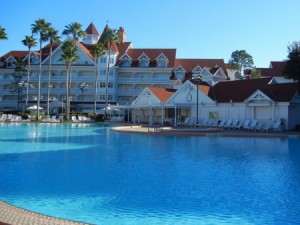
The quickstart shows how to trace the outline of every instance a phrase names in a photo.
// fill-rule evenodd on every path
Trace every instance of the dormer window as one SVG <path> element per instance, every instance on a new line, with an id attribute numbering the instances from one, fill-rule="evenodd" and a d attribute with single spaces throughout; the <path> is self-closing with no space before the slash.
<path id="1" fill-rule="evenodd" d="M 163 68 L 167 67 L 168 61 L 167 57 L 162 53 L 156 58 L 157 63 L 157 67 Z"/>
<path id="2" fill-rule="evenodd" d="M 139 67 L 149 67 L 150 59 L 148 56 L 143 53 L 138 59 L 139 63 Z"/>
<path id="3" fill-rule="evenodd" d="M 174 70 L 175 78 L 176 79 L 184 79 L 185 77 L 186 70 L 180 65 Z"/>
<path id="4" fill-rule="evenodd" d="M 120 67 L 131 67 L 132 59 L 126 54 L 120 58 Z"/>
<path id="5" fill-rule="evenodd" d="M 127 60 L 122 60 L 120 66 L 123 67 L 130 67 L 131 65 L 131 61 Z"/>
<path id="6" fill-rule="evenodd" d="M 6 61 L 6 64 L 7 68 L 15 68 L 16 64 L 15 66 L 16 61 L 14 57 L 10 56 Z"/>

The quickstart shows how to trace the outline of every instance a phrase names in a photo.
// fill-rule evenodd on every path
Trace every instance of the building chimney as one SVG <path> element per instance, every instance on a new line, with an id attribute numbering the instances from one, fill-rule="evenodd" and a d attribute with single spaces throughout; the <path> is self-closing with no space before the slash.
<path id="1" fill-rule="evenodd" d="M 124 43 L 126 39 L 126 33 L 124 28 L 123 27 L 119 27 L 118 33 L 120 41 L 120 43 Z"/>

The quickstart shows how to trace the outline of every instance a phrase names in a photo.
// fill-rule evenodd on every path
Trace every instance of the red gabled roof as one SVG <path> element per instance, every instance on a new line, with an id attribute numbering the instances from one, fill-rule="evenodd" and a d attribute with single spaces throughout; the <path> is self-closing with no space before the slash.
<path id="1" fill-rule="evenodd" d="M 180 65 L 185 69 L 187 73 L 188 73 L 192 72 L 194 68 L 198 65 L 202 68 L 205 67 L 210 71 L 213 69 L 215 71 L 216 66 L 217 68 L 221 67 L 223 69 L 224 73 L 228 73 L 226 71 L 226 66 L 223 59 L 177 59 L 176 58 L 174 67 L 176 68 L 177 67 Z"/>
<path id="2" fill-rule="evenodd" d="M 298 83 L 278 83 L 276 84 L 269 84 L 267 88 L 268 89 L 261 90 L 265 93 L 271 98 L 276 101 L 279 102 L 290 102 L 297 92 L 298 90 Z"/>
<path id="3" fill-rule="evenodd" d="M 165 55 L 169 62 L 168 63 L 167 67 L 172 68 L 174 67 L 174 65 L 176 54 L 176 49 L 128 49 L 128 50 L 126 53 L 131 57 L 132 61 L 132 67 L 137 67 L 138 65 L 138 59 L 143 53 L 149 57 L 150 59 L 150 63 L 149 67 L 156 67 L 156 58 L 162 53 Z"/>
<path id="4" fill-rule="evenodd" d="M 270 68 L 258 68 L 258 70 L 260 70 L 262 78 L 263 77 L 285 77 L 285 74 L 284 76 L 283 71 L 286 65 L 286 62 L 284 61 L 271 61 L 270 64 Z"/>
<path id="5" fill-rule="evenodd" d="M 85 44 L 84 46 L 81 42 L 77 42 L 77 44 L 90 58 L 94 60 L 94 58 L 90 51 L 86 46 L 85 48 Z"/>
<path id="6" fill-rule="evenodd" d="M 147 88 L 163 103 L 167 102 L 167 101 L 174 93 L 174 91 L 171 91 L 164 88 L 150 87 Z"/>
<path id="7" fill-rule="evenodd" d="M 117 47 L 119 53 L 117 61 L 118 59 L 119 61 L 119 58 L 125 54 L 131 46 L 131 42 L 125 42 L 121 43 L 116 43 L 116 47 Z"/>
<path id="8" fill-rule="evenodd" d="M 96 35 L 100 35 L 99 34 L 96 28 L 93 23 L 89 23 L 91 24 L 86 28 L 85 32 L 88 34 Z"/>
<path id="9" fill-rule="evenodd" d="M 20 58 L 22 59 L 27 56 L 28 52 L 29 51 L 11 51 L 2 56 L 2 58 L 6 59 L 5 60 L 9 58 L 11 56 L 13 56 L 15 58 Z"/>
<path id="10" fill-rule="evenodd" d="M 273 84 L 269 84 L 272 78 L 259 78 L 261 79 L 243 80 L 225 81 L 219 82 L 214 86 L 210 88 L 208 95 L 211 99 L 215 100 L 219 103 L 230 102 L 231 100 L 234 102 L 243 102 L 252 95 L 255 91 L 260 90 L 268 96 L 273 100 L 279 102 L 289 102 L 294 96 L 298 90 L 298 83 L 287 83 Z"/>
<path id="11" fill-rule="evenodd" d="M 206 85 L 198 85 L 198 89 L 204 93 L 204 94 L 209 95 L 209 94 L 211 87 Z"/>
<path id="12" fill-rule="evenodd" d="M 270 82 L 271 78 L 263 78 L 259 79 L 245 80 L 223 81 L 219 82 L 214 86 L 211 89 L 209 95 L 212 99 L 217 101 L 218 102 L 222 103 L 223 102 L 230 102 L 231 99 L 234 102 L 243 102 L 252 94 L 257 90 L 259 89 L 261 90 L 267 87 L 269 82 Z"/>
<path id="13" fill-rule="evenodd" d="M 49 56 L 50 54 L 50 43 L 48 44 L 44 47 L 42 49 L 42 60 L 43 60 Z M 59 43 L 53 43 L 52 50 L 52 52 L 61 44 Z M 39 52 L 36 54 L 39 55 Z"/>

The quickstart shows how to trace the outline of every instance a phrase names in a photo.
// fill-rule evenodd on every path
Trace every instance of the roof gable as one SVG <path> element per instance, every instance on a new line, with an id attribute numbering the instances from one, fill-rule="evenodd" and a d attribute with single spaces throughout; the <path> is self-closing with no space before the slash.
<path id="1" fill-rule="evenodd" d="M 187 71 L 180 65 L 178 65 L 174 70 L 175 73 L 181 72 L 179 73 L 184 73 Z"/>
<path id="2" fill-rule="evenodd" d="M 164 61 L 168 62 L 169 61 L 167 57 L 162 53 L 154 60 L 159 61 Z"/>
<path id="3" fill-rule="evenodd" d="M 156 67 L 157 65 L 157 63 L 156 58 L 159 57 L 162 52 L 168 60 L 168 68 L 174 68 L 174 65 L 176 53 L 176 49 L 137 49 L 129 48 L 126 53 L 132 58 L 133 64 L 132 62 L 132 67 L 137 67 L 139 66 L 138 61 L 140 59 L 138 59 L 143 53 L 148 57 L 149 57 L 150 62 L 149 67 Z"/>
<path id="4" fill-rule="evenodd" d="M 247 103 L 263 104 L 271 102 L 273 103 L 274 101 L 268 96 L 260 90 L 256 90 L 255 92 L 248 97 L 245 101 Z"/>
<path id="5" fill-rule="evenodd" d="M 76 42 L 77 48 L 78 46 L 77 54 L 79 58 L 80 61 L 77 63 L 75 64 L 94 64 L 94 59 L 91 53 L 82 43 L 78 42 Z M 62 42 L 60 45 L 55 48 L 52 54 L 52 64 L 62 64 L 64 63 L 59 60 L 60 59 L 62 52 Z M 47 58 L 44 59 L 43 64 L 49 64 L 50 60 L 50 55 L 48 55 Z"/>
<path id="6" fill-rule="evenodd" d="M 197 95 L 198 93 L 198 97 L 199 103 L 206 103 L 210 104 L 214 103 L 214 100 L 209 97 L 209 93 L 211 89 L 211 87 L 203 85 L 196 85 L 190 82 L 191 81 L 186 81 L 170 98 L 167 102 L 169 104 L 183 104 L 181 105 L 188 104 L 194 104 L 196 103 Z M 190 98 L 189 99 L 186 97 L 190 96 Z M 197 90 L 198 87 L 198 92 Z"/>
<path id="7" fill-rule="evenodd" d="M 120 60 L 130 60 L 131 61 L 132 60 L 130 56 L 126 53 L 120 57 Z"/>
<path id="8" fill-rule="evenodd" d="M 150 60 L 150 58 L 143 52 L 138 58 L 139 62 L 141 60 Z"/>
<path id="9" fill-rule="evenodd" d="M 202 70 L 202 69 L 198 64 L 192 71 L 193 74 L 200 74 Z"/>
<path id="10" fill-rule="evenodd" d="M 175 93 L 168 90 L 164 88 L 146 87 L 140 94 L 133 102 L 132 104 L 135 106 L 143 106 L 147 105 L 148 106 L 152 105 L 155 106 L 163 104 Z"/>

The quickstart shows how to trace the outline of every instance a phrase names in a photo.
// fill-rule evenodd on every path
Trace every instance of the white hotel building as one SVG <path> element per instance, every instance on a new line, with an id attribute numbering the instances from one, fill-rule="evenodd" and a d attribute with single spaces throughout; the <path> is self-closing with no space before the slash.
<path id="1" fill-rule="evenodd" d="M 137 49 L 133 48 L 132 43 L 126 41 L 126 34 L 124 28 L 120 27 L 118 31 L 121 39 L 121 43 L 114 43 L 112 47 L 109 65 L 110 69 L 108 88 L 108 104 L 127 105 L 132 103 L 145 87 L 149 86 L 167 88 L 172 88 L 181 86 L 181 81 L 187 80 L 191 79 L 193 74 L 201 74 L 203 80 L 212 84 L 218 81 L 228 79 L 225 65 L 223 59 L 176 59 L 176 49 L 150 49 L 146 48 L 142 49 Z M 95 26 L 91 23 L 86 30 L 87 36 L 85 40 L 77 43 L 79 62 L 73 64 L 71 74 L 71 87 L 70 91 L 71 101 L 71 108 L 76 111 L 93 112 L 94 97 L 95 89 L 95 61 L 90 51 L 95 43 L 99 40 L 100 36 Z M 50 102 L 59 102 L 65 99 L 66 66 L 59 60 L 62 52 L 61 48 L 61 44 L 55 44 L 52 56 L 52 67 L 50 77 L 50 86 L 48 83 L 49 65 L 49 44 L 42 49 L 41 102 L 41 106 L 46 110 L 48 84 L 50 87 Z M 21 88 L 19 98 L 16 91 L 12 90 L 12 83 L 17 83 L 14 75 L 18 75 L 15 71 L 15 65 L 18 59 L 22 59 L 27 65 L 28 51 L 11 51 L 0 58 L 0 111 L 7 109 L 16 109 L 25 108 L 25 89 Z M 33 87 L 29 89 L 28 102 L 27 107 L 36 105 L 37 101 L 39 65 L 39 51 L 32 51 L 31 56 L 31 61 L 30 78 L 29 82 Z M 106 99 L 106 76 L 108 56 L 108 50 L 105 55 L 99 59 L 98 78 L 97 83 L 98 87 L 97 106 L 98 113 L 105 105 Z M 27 70 L 21 73 L 21 81 L 27 82 Z M 83 91 L 79 88 L 83 82 L 88 85 L 87 89 Z M 49 113 L 53 112 L 51 108 Z"/>

